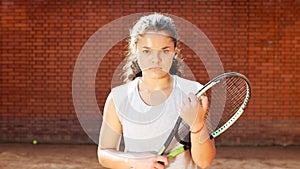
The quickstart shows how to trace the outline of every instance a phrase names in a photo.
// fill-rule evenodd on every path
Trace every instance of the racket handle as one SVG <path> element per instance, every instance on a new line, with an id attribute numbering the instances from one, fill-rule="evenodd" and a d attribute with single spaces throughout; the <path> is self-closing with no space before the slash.
<path id="1" fill-rule="evenodd" d="M 189 148 L 187 146 L 183 146 L 181 147 L 176 149 L 169 153 L 168 153 L 167 157 L 169 160 L 175 157 L 183 152 L 187 149 Z"/>
<path id="2" fill-rule="evenodd" d="M 186 150 L 190 148 L 187 146 L 183 146 L 179 148 L 178 148 L 167 154 L 167 156 L 168 160 L 169 160 L 184 152 Z M 164 165 L 164 162 L 160 161 L 157 162 L 161 164 Z"/>

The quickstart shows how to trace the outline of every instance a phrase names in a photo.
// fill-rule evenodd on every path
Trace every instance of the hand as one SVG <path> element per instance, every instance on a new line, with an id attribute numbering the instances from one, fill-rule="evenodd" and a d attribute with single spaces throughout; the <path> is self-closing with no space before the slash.
<path id="1" fill-rule="evenodd" d="M 208 100 L 206 96 L 202 95 L 201 95 L 199 99 L 192 93 L 189 93 L 187 97 L 188 98 L 184 98 L 182 103 L 180 107 L 179 108 L 179 112 L 182 119 L 190 126 L 191 130 L 192 131 L 196 131 L 200 129 L 203 125 L 205 120 L 205 115 L 207 111 L 208 105 Z"/>
<path id="2" fill-rule="evenodd" d="M 165 165 L 166 167 L 168 164 L 168 160 L 166 156 L 153 155 L 153 156 L 145 158 L 134 159 L 132 162 L 132 167 L 136 169 L 165 169 Z M 163 163 L 160 163 L 161 162 Z"/>

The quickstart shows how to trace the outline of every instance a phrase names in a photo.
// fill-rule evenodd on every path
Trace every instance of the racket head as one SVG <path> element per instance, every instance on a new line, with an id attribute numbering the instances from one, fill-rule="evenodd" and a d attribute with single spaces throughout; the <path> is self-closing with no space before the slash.
<path id="1" fill-rule="evenodd" d="M 237 120 L 243 113 L 249 102 L 251 94 L 251 88 L 249 80 L 243 75 L 239 73 L 235 72 L 229 72 L 218 76 L 203 86 L 203 88 L 196 93 L 196 96 L 199 97 L 204 94 L 206 95 L 209 101 L 209 104 L 206 116 L 205 117 L 205 123 L 208 133 L 210 133 L 210 139 L 214 138 L 218 136 L 224 132 L 237 121 Z"/>
<path id="2" fill-rule="evenodd" d="M 249 80 L 243 75 L 239 73 L 235 72 L 228 72 L 220 75 L 213 79 L 202 87 L 196 94 L 198 98 L 202 95 L 206 95 L 209 101 L 209 107 L 206 114 L 205 119 L 205 128 L 209 134 L 209 138 L 212 139 L 218 136 L 224 132 L 237 121 L 237 119 L 241 116 L 248 104 L 251 94 L 251 88 Z M 174 135 L 176 139 L 179 143 L 185 145 L 173 151 L 168 154 L 169 159 L 173 158 L 187 149 L 191 148 L 190 135 L 190 127 L 182 119 L 177 125 L 174 131 Z M 206 140 L 200 140 L 201 143 Z"/>

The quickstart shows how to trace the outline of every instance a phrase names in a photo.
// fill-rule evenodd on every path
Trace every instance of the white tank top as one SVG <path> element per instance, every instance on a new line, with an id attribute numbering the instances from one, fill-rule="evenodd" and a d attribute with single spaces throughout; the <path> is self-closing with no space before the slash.
<path id="1" fill-rule="evenodd" d="M 112 95 L 113 99 L 119 119 L 122 125 L 125 148 L 125 152 L 152 152 L 157 153 L 163 145 L 175 124 L 178 117 L 178 110 L 183 98 L 185 98 L 189 92 L 195 93 L 203 86 L 197 82 L 188 80 L 187 80 L 175 75 L 173 75 L 174 82 L 172 91 L 168 98 L 162 103 L 156 106 L 150 106 L 145 103 L 140 96 L 138 90 L 138 82 L 140 78 L 137 78 L 131 82 L 114 88 L 112 90 Z M 197 168 L 192 161 L 189 151 L 188 151 L 179 155 L 170 161 L 168 168 L 174 169 L 178 168 L 179 169 L 187 168 L 188 169 Z M 174 138 L 167 151 L 167 152 L 181 146 Z"/>

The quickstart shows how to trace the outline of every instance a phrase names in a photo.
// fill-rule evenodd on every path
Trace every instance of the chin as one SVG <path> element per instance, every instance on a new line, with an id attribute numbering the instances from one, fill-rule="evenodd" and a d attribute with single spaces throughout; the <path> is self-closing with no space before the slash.
<path id="1" fill-rule="evenodd" d="M 154 69 L 150 70 L 152 69 L 147 69 L 149 70 L 143 71 L 143 76 L 144 76 L 154 79 L 161 79 L 169 76 L 170 74 L 170 73 L 162 69 L 152 70 Z"/>
<path id="2" fill-rule="evenodd" d="M 161 79 L 166 77 L 170 75 L 169 73 L 163 72 L 154 72 L 150 74 L 150 77 L 156 79 Z"/>

